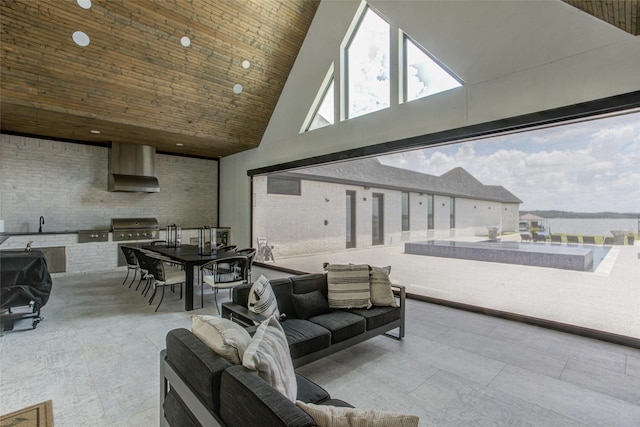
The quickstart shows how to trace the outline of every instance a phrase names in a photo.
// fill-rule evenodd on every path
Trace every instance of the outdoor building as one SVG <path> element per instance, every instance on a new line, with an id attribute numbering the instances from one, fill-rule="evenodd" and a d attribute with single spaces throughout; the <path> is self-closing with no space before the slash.
<path id="1" fill-rule="evenodd" d="M 489 186 L 483 184 L 462 168 L 456 168 L 440 176 L 436 176 L 385 165 L 376 158 L 370 158 L 255 177 L 253 187 L 255 197 L 254 234 L 266 237 L 269 244 L 277 244 L 277 256 L 300 255 L 335 251 L 347 248 L 366 248 L 378 245 L 395 245 L 401 242 L 467 236 L 487 236 L 489 227 L 505 232 L 517 232 L 520 200 L 502 186 Z"/>

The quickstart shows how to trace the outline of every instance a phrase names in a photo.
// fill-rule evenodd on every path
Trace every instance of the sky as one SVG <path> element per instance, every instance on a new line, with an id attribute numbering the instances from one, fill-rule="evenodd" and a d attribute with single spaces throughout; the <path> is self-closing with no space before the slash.
<path id="1" fill-rule="evenodd" d="M 640 112 L 627 114 L 524 132 L 379 157 L 380 161 L 385 164 L 439 176 L 456 167 L 462 167 L 485 185 L 501 185 L 523 201 L 519 210 L 559 210 L 579 212 L 640 212 Z"/>

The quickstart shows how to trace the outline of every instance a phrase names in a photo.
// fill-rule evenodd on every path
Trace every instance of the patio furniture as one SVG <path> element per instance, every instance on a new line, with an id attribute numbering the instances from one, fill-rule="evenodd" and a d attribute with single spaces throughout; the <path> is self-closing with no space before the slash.
<path id="1" fill-rule="evenodd" d="M 235 255 L 235 252 L 226 252 L 218 250 L 211 254 L 201 255 L 198 252 L 198 246 L 190 245 L 183 245 L 177 248 L 170 248 L 161 245 L 157 246 L 144 246 L 143 249 L 163 255 L 168 258 L 178 262 L 182 264 L 186 275 L 185 304 L 185 311 L 193 310 L 194 276 L 193 269 L 212 260 L 220 258 L 226 258 Z"/>
<path id="2" fill-rule="evenodd" d="M 567 244 L 579 244 L 579 240 L 577 235 L 567 235 Z"/>
<path id="3" fill-rule="evenodd" d="M 257 250 L 257 261 L 263 262 L 271 260 L 275 262 L 272 251 L 272 247 L 269 246 L 266 237 L 258 237 L 257 240 L 258 247 Z"/>
<path id="4" fill-rule="evenodd" d="M 146 258 L 147 263 L 149 268 L 149 272 L 153 277 L 151 281 L 154 291 L 148 303 L 151 305 L 156 295 L 158 288 L 162 288 L 162 294 L 159 302 L 155 310 L 157 312 L 164 298 L 165 291 L 165 287 L 169 286 L 173 290 L 175 285 L 180 285 L 180 299 L 182 299 L 182 286 L 186 281 L 186 275 L 184 271 L 174 267 L 169 267 L 162 258 L 147 254 L 143 254 Z"/>
<path id="5" fill-rule="evenodd" d="M 220 289 L 228 289 L 230 292 L 236 286 L 247 283 L 248 277 L 248 268 L 250 261 L 249 257 L 238 255 L 232 257 L 213 260 L 199 267 L 200 268 L 203 285 L 206 284 L 212 287 L 214 291 L 214 297 L 216 308 L 220 314 L 220 308 L 218 307 L 217 294 Z M 203 308 L 203 302 L 204 288 L 201 294 L 201 305 Z"/>

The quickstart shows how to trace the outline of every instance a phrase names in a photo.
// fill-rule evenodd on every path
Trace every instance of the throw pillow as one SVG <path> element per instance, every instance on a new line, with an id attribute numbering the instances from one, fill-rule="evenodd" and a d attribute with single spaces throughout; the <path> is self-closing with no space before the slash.
<path id="1" fill-rule="evenodd" d="M 316 290 L 314 291 L 302 294 L 292 294 L 292 302 L 298 318 L 305 320 L 315 316 L 327 313 L 331 311 L 327 300 L 320 291 Z"/>
<path id="2" fill-rule="evenodd" d="M 252 285 L 249 296 L 248 309 L 252 312 L 268 318 L 275 314 L 278 318 L 280 313 L 279 312 L 276 298 L 269 281 L 270 280 L 263 275 L 261 275 L 257 281 Z"/>
<path id="3" fill-rule="evenodd" d="M 318 427 L 350 427 L 354 426 L 363 427 L 417 427 L 419 424 L 419 417 L 414 415 L 408 415 L 399 413 L 375 410 L 375 409 L 366 410 L 354 408 L 329 406 L 330 405 L 318 405 L 297 401 L 296 404 L 312 418 Z"/>
<path id="4" fill-rule="evenodd" d="M 244 353 L 243 364 L 246 368 L 257 371 L 259 376 L 293 402 L 295 402 L 297 394 L 297 382 L 286 336 L 282 327 L 274 315 L 259 325 L 248 347 Z"/>
<path id="5" fill-rule="evenodd" d="M 386 306 L 397 307 L 393 292 L 391 286 L 391 282 L 389 275 L 391 267 L 387 266 L 388 267 L 371 267 L 370 280 L 371 303 L 375 306 Z"/>
<path id="6" fill-rule="evenodd" d="M 243 355 L 251 340 L 249 333 L 241 326 L 228 319 L 206 315 L 191 315 L 192 323 L 192 333 L 197 337 L 217 354 L 234 364 L 241 364 Z"/>
<path id="7" fill-rule="evenodd" d="M 369 266 L 366 264 L 349 264 L 345 265 L 335 264 L 330 264 L 326 267 L 327 273 L 328 295 L 328 300 L 330 308 L 371 308 L 370 296 L 369 275 Z"/>

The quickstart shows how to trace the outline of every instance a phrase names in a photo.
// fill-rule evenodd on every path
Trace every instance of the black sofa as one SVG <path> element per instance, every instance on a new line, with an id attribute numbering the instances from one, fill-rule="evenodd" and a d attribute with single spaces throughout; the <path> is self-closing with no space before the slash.
<path id="1" fill-rule="evenodd" d="M 218 355 L 188 330 L 182 328 L 170 331 L 166 337 L 166 349 L 160 352 L 160 425 L 177 427 L 206 426 L 245 427 L 250 426 L 280 426 L 303 427 L 315 425 L 312 418 L 277 390 L 263 380 L 255 371 L 251 371 L 240 365 L 234 365 Z M 353 407 L 342 400 L 332 399 L 323 388 L 297 374 L 297 400 L 314 404 L 348 407 Z"/>
<path id="2" fill-rule="evenodd" d="M 280 313 L 287 317 L 281 324 L 285 332 L 294 366 L 299 367 L 376 336 L 383 334 L 399 340 L 404 337 L 405 321 L 405 287 L 394 283 L 392 287 L 398 307 L 374 307 L 367 309 L 340 309 L 303 319 L 298 316 L 294 304 L 294 295 L 305 294 L 318 290 L 326 300 L 328 292 L 327 273 L 314 273 L 271 280 L 270 283 L 276 297 Z M 251 283 L 233 288 L 232 301 L 223 303 L 221 316 L 235 321 L 249 327 L 266 319 L 247 310 Z M 394 329 L 398 329 L 397 335 L 389 334 Z"/>

